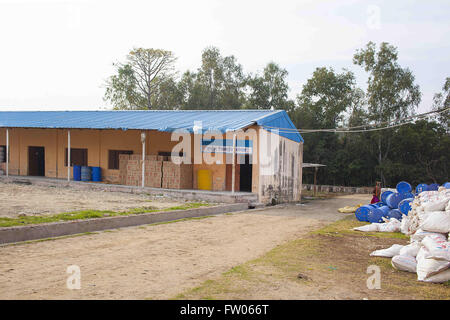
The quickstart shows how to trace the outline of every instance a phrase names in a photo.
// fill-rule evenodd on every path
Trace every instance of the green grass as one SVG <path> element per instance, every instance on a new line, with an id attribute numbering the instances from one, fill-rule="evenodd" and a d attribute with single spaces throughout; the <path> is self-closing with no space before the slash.
<path id="1" fill-rule="evenodd" d="M 83 210 L 43 216 L 28 216 L 13 218 L 0 217 L 0 227 L 22 226 L 24 225 L 48 223 L 66 221 L 87 219 L 108 217 L 115 216 L 123 216 L 137 214 L 157 212 L 164 212 L 178 210 L 184 210 L 197 208 L 210 205 L 211 204 L 194 202 L 192 203 L 188 203 L 163 209 L 159 209 L 154 207 L 146 207 L 134 208 L 127 211 L 118 211 L 120 212 L 105 210 Z"/>
<path id="2" fill-rule="evenodd" d="M 312 233 L 314 234 L 331 236 L 342 237 L 346 235 L 361 236 L 369 237 L 386 238 L 405 239 L 409 239 L 409 237 L 399 232 L 366 232 L 356 231 L 352 228 L 362 226 L 367 224 L 366 222 L 362 222 L 358 221 L 352 216 L 348 216 L 325 227 L 315 231 Z"/>

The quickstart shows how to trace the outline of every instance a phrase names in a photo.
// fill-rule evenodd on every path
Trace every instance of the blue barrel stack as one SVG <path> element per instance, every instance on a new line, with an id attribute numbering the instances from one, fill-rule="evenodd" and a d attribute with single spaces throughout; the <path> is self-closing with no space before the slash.
<path id="1" fill-rule="evenodd" d="M 390 218 L 394 218 L 398 220 L 402 220 L 402 215 L 407 215 L 411 209 L 411 204 L 413 201 L 415 196 L 425 191 L 434 191 L 439 189 L 439 184 L 435 183 L 427 185 L 428 184 L 422 183 L 418 184 L 414 190 L 416 194 L 413 194 L 413 188 L 407 181 L 400 181 L 396 186 L 396 192 L 388 190 L 382 193 L 380 202 L 359 207 L 354 214 L 359 221 L 372 222 L 383 222 L 382 217 Z M 450 182 L 446 182 L 442 186 L 450 190 Z"/>

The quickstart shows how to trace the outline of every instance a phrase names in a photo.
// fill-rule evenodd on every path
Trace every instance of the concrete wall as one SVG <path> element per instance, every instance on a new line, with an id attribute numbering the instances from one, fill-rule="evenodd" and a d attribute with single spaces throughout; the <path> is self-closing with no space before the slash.
<path id="1" fill-rule="evenodd" d="M 259 200 L 264 203 L 277 203 L 295 201 L 299 201 L 301 198 L 303 151 L 303 143 L 299 143 L 272 133 L 265 131 L 267 139 L 261 138 L 265 136 L 260 133 L 260 158 L 270 160 L 268 163 L 260 162 L 259 181 Z"/>
<path id="2" fill-rule="evenodd" d="M 368 194 L 372 194 L 374 187 L 352 187 L 342 186 L 322 185 L 316 185 L 316 191 L 318 192 L 335 193 L 347 193 Z M 303 190 L 314 191 L 314 185 L 312 184 L 303 184 L 302 187 Z"/>

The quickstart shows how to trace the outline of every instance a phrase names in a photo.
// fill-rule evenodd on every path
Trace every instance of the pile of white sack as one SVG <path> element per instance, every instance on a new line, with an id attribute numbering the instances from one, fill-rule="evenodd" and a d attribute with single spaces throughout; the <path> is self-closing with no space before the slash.
<path id="1" fill-rule="evenodd" d="M 386 223 L 374 223 L 353 229 L 360 231 L 401 232 L 410 236 L 410 243 L 405 246 L 395 244 L 389 248 L 372 252 L 370 256 L 388 257 L 393 258 L 391 262 L 394 268 L 399 270 L 417 273 L 418 280 L 426 282 L 440 283 L 450 281 L 450 241 L 449 237 L 450 227 L 450 190 L 440 187 L 438 191 L 425 191 L 416 196 L 407 215 L 403 215 L 401 222 L 395 219 L 384 219 Z"/>

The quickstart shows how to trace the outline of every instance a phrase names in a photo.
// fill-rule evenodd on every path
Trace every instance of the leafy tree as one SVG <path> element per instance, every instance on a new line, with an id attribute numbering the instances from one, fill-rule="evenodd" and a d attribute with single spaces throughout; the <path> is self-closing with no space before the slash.
<path id="1" fill-rule="evenodd" d="M 448 167 L 448 160 L 450 156 L 450 137 L 446 132 L 445 127 L 441 124 L 432 120 L 419 120 L 414 123 L 402 126 L 393 132 L 392 149 L 392 157 L 390 157 L 385 165 L 387 181 L 390 185 L 394 185 L 400 180 L 406 180 L 413 184 L 424 183 L 443 183 L 447 181 L 449 176 Z"/>
<path id="2" fill-rule="evenodd" d="M 270 62 L 264 69 L 262 75 L 256 75 L 249 77 L 248 84 L 250 92 L 249 94 L 247 108 L 262 109 L 290 109 L 293 102 L 288 100 L 288 95 L 289 87 L 286 79 L 288 74 L 287 70 L 282 68 L 274 62 Z"/>
<path id="3" fill-rule="evenodd" d="M 106 91 L 104 99 L 112 103 L 115 109 L 152 109 L 152 104 L 155 92 L 161 91 L 160 85 L 167 84 L 169 80 L 172 76 L 173 66 L 176 59 L 171 51 L 159 49 L 153 49 L 137 48 L 130 51 L 128 55 L 125 63 L 115 63 L 117 74 L 111 76 L 106 83 Z"/>
<path id="4" fill-rule="evenodd" d="M 202 53 L 202 64 L 196 73 L 188 71 L 184 74 L 179 84 L 184 98 L 183 109 L 239 109 L 244 102 L 244 89 L 246 81 L 246 77 L 241 66 L 234 56 L 223 57 L 218 49 L 214 47 L 208 47 Z"/>
<path id="5" fill-rule="evenodd" d="M 402 68 L 398 63 L 397 49 L 385 42 L 381 43 L 378 52 L 374 43 L 369 42 L 365 49 L 358 50 L 354 56 L 353 60 L 354 64 L 364 67 L 365 71 L 369 73 L 367 93 L 369 116 L 369 120 L 376 124 L 388 123 L 402 118 L 411 115 L 420 102 L 421 98 L 421 94 L 419 90 L 419 86 L 414 83 L 415 79 L 411 71 L 407 68 Z M 383 170 L 384 164 L 389 155 L 391 143 L 391 137 L 392 133 L 388 131 L 380 131 L 373 134 L 373 142 L 377 147 L 378 168 L 383 185 L 386 181 Z"/>
<path id="6" fill-rule="evenodd" d="M 444 85 L 441 92 L 434 95 L 433 102 L 433 110 L 441 110 L 450 107 L 450 77 L 447 77 Z M 440 122 L 445 128 L 447 132 L 450 132 L 450 109 L 444 112 L 437 115 L 436 120 Z"/>
<path id="7" fill-rule="evenodd" d="M 136 109 L 142 109 L 146 104 L 145 98 L 140 94 L 139 94 L 136 80 L 133 74 L 133 71 L 130 65 L 117 66 L 117 74 L 110 77 L 107 82 L 104 100 L 112 103 L 114 109 L 127 109 L 131 110 Z"/>
<path id="8" fill-rule="evenodd" d="M 179 84 L 176 80 L 171 77 L 167 77 L 160 82 L 153 92 L 151 100 L 151 105 L 158 109 L 167 110 L 174 110 L 179 109 L 182 103 L 183 99 L 183 95 L 180 89 Z"/>

